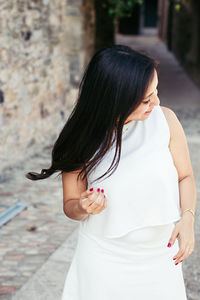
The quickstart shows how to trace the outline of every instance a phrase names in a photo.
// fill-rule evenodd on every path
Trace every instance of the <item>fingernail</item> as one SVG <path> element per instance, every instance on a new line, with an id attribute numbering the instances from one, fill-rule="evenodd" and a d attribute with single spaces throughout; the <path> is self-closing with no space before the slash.
<path id="1" fill-rule="evenodd" d="M 104 193 L 104 189 L 101 189 L 101 192 Z"/>
<path id="2" fill-rule="evenodd" d="M 97 192 L 100 192 L 100 188 L 99 189 L 98 187 Z"/>
<path id="3" fill-rule="evenodd" d="M 93 191 L 93 187 L 92 189 L 91 187 L 89 191 Z"/>
<path id="4" fill-rule="evenodd" d="M 182 262 L 184 260 L 179 261 Z"/>
<path id="5" fill-rule="evenodd" d="M 179 262 L 175 263 L 175 265 L 179 264 L 177 263 Z"/>
<path id="6" fill-rule="evenodd" d="M 174 261 L 176 258 L 173 258 Z"/>
<path id="7" fill-rule="evenodd" d="M 167 243 L 169 244 L 166 246 L 171 247 L 171 243 Z"/>

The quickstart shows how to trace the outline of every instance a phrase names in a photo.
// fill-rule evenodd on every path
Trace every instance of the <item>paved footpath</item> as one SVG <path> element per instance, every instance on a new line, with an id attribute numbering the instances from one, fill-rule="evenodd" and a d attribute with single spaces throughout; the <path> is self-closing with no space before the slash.
<path id="1" fill-rule="evenodd" d="M 79 221 L 72 220 L 64 216 L 62 208 L 62 189 L 61 180 L 54 175 L 48 179 L 35 182 L 29 181 L 23 175 L 30 170 L 37 171 L 50 165 L 50 147 L 45 147 L 38 155 L 38 150 L 27 160 L 19 162 L 4 170 L 0 179 L 0 194 L 2 201 L 5 205 L 12 205 L 15 198 L 30 205 L 26 209 L 0 229 L 0 299 L 9 300 L 27 300 L 27 296 L 31 300 L 60 300 L 65 278 L 76 246 Z M 200 207 L 199 203 L 200 179 L 200 91 L 194 84 L 179 65 L 173 55 L 167 51 L 165 45 L 155 37 L 145 36 L 124 36 L 118 35 L 116 42 L 129 45 L 136 49 L 143 49 L 160 61 L 159 90 L 161 105 L 169 107 L 174 110 L 182 124 L 187 138 L 197 186 L 198 196 L 195 226 L 195 252 L 182 263 L 187 292 L 189 300 L 200 300 L 200 252 L 199 215 Z M 36 226 L 35 230 L 29 230 L 32 226 Z"/>
<path id="2" fill-rule="evenodd" d="M 64 215 L 62 205 L 62 187 L 61 178 L 57 178 L 58 173 L 54 174 L 49 179 L 38 181 L 31 181 L 25 178 L 25 174 L 29 171 L 36 171 L 40 172 L 41 169 L 49 166 L 50 162 L 50 149 L 48 148 L 41 149 L 41 153 L 35 153 L 28 159 L 17 162 L 9 168 L 5 168 L 1 173 L 0 184 L 0 199 L 1 197 L 0 208 L 2 212 L 6 206 L 10 206 L 18 201 L 28 203 L 28 209 L 24 210 L 1 228 L 0 229 L 0 298 L 5 300 L 12 299 L 12 296 L 40 269 L 49 258 L 65 241 L 76 228 L 79 223 L 79 221 L 69 219 Z M 24 296 L 19 296 L 19 299 L 27 299 L 28 294 L 30 299 L 38 299 L 38 297 L 33 298 L 28 289 Z M 67 270 L 67 263 L 63 265 L 63 272 L 59 272 L 61 278 Z M 50 276 L 55 276 L 55 268 L 53 268 L 45 275 Z M 35 292 L 43 294 L 38 288 Z M 59 299 L 59 297 L 54 297 L 54 299 Z M 67 257 L 63 256 L 64 261 Z"/>

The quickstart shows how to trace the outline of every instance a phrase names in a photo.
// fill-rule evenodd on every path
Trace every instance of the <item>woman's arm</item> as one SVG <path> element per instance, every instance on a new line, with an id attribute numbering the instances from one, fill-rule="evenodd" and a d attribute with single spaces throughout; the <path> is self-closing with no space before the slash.
<path id="1" fill-rule="evenodd" d="M 63 210 L 66 216 L 72 219 L 78 220 L 82 220 L 86 218 L 87 218 L 88 214 L 87 213 L 83 211 L 79 204 L 79 200 L 81 195 L 87 188 L 87 179 L 83 180 L 79 179 L 77 182 L 77 177 L 80 170 L 76 171 L 70 172 L 69 173 L 63 172 L 62 174 L 63 194 Z"/>
<path id="2" fill-rule="evenodd" d="M 181 124 L 175 114 L 171 109 L 164 107 L 160 107 L 162 108 L 168 123 L 170 131 L 170 141 L 169 146 L 172 156 L 175 167 L 176 167 L 179 179 L 179 185 L 180 205 L 182 213 L 182 217 L 176 225 L 170 237 L 168 247 L 172 246 L 177 238 L 180 238 L 179 251 L 173 258 L 175 261 L 175 265 L 187 258 L 193 251 L 195 242 L 194 229 L 194 218 L 193 214 L 189 211 L 183 212 L 187 209 L 192 209 L 195 213 L 196 201 L 196 187 L 195 180 L 190 158 L 189 151 L 185 134 Z"/>
<path id="3" fill-rule="evenodd" d="M 98 214 L 102 212 L 107 206 L 107 199 L 105 195 L 103 189 L 99 189 L 95 190 L 93 188 L 89 190 L 87 188 L 88 186 L 87 177 L 83 180 L 82 175 L 77 182 L 77 177 L 80 170 L 77 171 L 69 172 L 68 173 L 64 172 L 62 173 L 63 193 L 63 209 L 66 216 L 72 219 L 79 220 L 83 220 L 87 218 L 91 214 Z"/>
<path id="4" fill-rule="evenodd" d="M 182 214 L 186 209 L 190 208 L 195 212 L 196 202 L 196 187 L 194 175 L 191 163 L 189 151 L 185 134 L 181 124 L 175 114 L 172 110 L 166 107 L 160 106 L 162 108 L 168 123 L 170 131 L 170 142 L 169 146 L 175 166 L 177 170 L 179 179 L 180 203 Z M 186 218 L 194 219 L 190 211 L 186 211 L 182 217 Z"/>

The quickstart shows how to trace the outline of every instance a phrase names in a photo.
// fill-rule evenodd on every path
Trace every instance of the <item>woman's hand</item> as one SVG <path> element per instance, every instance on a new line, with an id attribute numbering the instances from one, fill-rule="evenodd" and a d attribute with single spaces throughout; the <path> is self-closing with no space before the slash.
<path id="1" fill-rule="evenodd" d="M 99 188 L 95 191 L 92 187 L 90 190 L 86 190 L 86 191 L 82 193 L 79 201 L 79 205 L 83 211 L 89 214 L 98 214 L 107 207 L 107 200 L 105 195 L 104 194 L 104 190 Z"/>
<path id="2" fill-rule="evenodd" d="M 179 250 L 177 254 L 173 257 L 173 260 L 174 258 L 176 266 L 179 262 L 181 262 L 185 259 L 193 252 L 194 248 L 195 241 L 194 232 L 194 219 L 192 215 L 191 216 L 189 212 L 184 214 L 180 220 L 175 226 L 170 238 L 169 242 L 172 246 L 174 243 L 176 238 L 180 238 Z"/>

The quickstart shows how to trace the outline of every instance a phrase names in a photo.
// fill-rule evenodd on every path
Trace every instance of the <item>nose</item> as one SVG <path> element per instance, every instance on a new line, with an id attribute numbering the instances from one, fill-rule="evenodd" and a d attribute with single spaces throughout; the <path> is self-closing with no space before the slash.
<path id="1" fill-rule="evenodd" d="M 153 106 L 161 105 L 160 104 L 160 100 L 158 96 L 156 96 L 158 95 L 154 93 L 152 98 L 152 102 Z"/>

